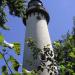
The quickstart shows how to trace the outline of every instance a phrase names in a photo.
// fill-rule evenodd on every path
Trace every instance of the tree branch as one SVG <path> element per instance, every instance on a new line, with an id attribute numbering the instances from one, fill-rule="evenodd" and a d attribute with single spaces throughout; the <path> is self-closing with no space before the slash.
<path id="1" fill-rule="evenodd" d="M 10 68 L 8 64 L 4 55 L 0 52 L 1 53 L 6 64 L 8 68 L 11 73 L 12 75 L 13 73 Z"/>

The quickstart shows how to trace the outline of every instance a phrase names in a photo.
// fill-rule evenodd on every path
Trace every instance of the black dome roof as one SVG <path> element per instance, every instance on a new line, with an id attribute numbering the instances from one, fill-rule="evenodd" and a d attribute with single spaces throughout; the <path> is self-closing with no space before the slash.
<path id="1" fill-rule="evenodd" d="M 31 0 L 28 4 L 28 8 L 34 6 L 42 6 L 43 8 L 43 3 L 39 0 Z"/>

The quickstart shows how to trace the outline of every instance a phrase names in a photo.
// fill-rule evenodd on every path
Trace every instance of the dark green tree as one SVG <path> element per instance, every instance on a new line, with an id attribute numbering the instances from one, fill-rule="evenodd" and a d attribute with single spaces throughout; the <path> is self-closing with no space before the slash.
<path id="1" fill-rule="evenodd" d="M 73 29 L 72 33 L 69 33 L 69 32 L 65 35 L 64 36 L 61 40 L 55 41 L 53 44 L 55 54 L 55 58 L 58 64 L 59 70 L 60 75 L 75 75 L 75 23 Z M 75 21 L 75 20 L 74 19 L 74 21 Z"/>

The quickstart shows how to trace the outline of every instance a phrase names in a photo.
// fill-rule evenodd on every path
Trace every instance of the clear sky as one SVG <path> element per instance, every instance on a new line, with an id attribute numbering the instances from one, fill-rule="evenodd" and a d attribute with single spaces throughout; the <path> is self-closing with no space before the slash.
<path id="1" fill-rule="evenodd" d="M 71 31 L 71 30 L 73 26 L 73 16 L 75 16 L 75 0 L 44 0 L 44 3 L 50 15 L 51 19 L 49 23 L 49 30 L 51 37 L 52 41 L 56 40 L 62 37 L 60 36 L 64 34 L 69 30 Z"/>
<path id="2" fill-rule="evenodd" d="M 72 21 L 73 17 L 74 15 L 75 17 L 75 0 L 42 0 L 44 4 L 44 5 L 48 12 L 50 16 L 50 20 L 49 25 L 48 24 L 50 34 L 52 41 L 56 40 L 62 37 L 60 36 L 64 34 L 69 30 L 71 31 L 73 24 L 73 19 Z M 9 31 L 3 31 L 2 29 L 1 33 L 2 31 L 4 35 L 6 35 L 5 39 L 6 37 L 6 41 L 7 40 L 10 42 L 14 41 L 18 41 L 23 42 L 24 41 L 25 27 L 23 24 L 21 19 L 14 16 L 10 16 L 7 12 L 8 17 L 7 15 L 8 21 L 9 22 L 5 23 L 11 27 L 11 30 Z M 8 10 L 5 11 L 8 12 Z M 10 40 L 9 38 L 10 36 Z"/>
<path id="3" fill-rule="evenodd" d="M 62 38 L 60 37 L 68 31 L 68 30 L 71 31 L 73 26 L 73 19 L 72 21 L 73 17 L 74 15 L 75 17 L 75 0 L 42 0 L 44 4 L 44 5 L 48 12 L 50 16 L 50 21 L 48 26 L 50 35 L 51 36 L 51 40 L 53 41 Z M 21 51 L 23 54 L 24 44 L 25 31 L 25 27 L 22 22 L 22 19 L 14 16 L 12 16 L 8 14 L 9 10 L 6 9 L 5 11 L 7 12 L 8 23 L 7 21 L 6 25 L 7 25 L 12 29 L 9 31 L 7 31 L 0 29 L 0 33 L 1 31 L 5 37 L 5 39 L 9 42 L 20 42 L 21 44 L 21 49 L 22 47 Z M 21 60 L 19 57 L 20 61 L 22 61 L 22 57 Z"/>

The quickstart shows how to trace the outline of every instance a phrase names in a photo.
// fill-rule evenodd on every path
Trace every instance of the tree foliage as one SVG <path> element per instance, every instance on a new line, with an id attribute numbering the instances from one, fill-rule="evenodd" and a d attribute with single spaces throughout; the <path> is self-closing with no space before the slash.
<path id="1" fill-rule="evenodd" d="M 68 32 L 62 39 L 62 40 L 55 41 L 53 45 L 55 54 L 55 58 L 58 64 L 59 68 L 60 75 L 75 75 L 75 25 L 73 28 L 73 32 L 71 33 Z"/>
<path id="2" fill-rule="evenodd" d="M 9 52 L 11 48 L 8 48 L 10 47 L 6 44 L 4 42 L 5 37 L 1 34 L 0 35 L 0 48 L 1 46 L 0 53 L 0 62 L 2 58 L 3 59 L 5 63 L 5 65 L 3 65 L 1 69 L 2 69 L 2 75 L 20 75 L 20 73 L 18 73 L 18 70 L 20 66 L 20 64 L 14 57 L 13 55 L 12 57 L 10 53 L 9 55 Z M 9 27 L 6 25 L 5 25 L 8 20 L 7 21 L 6 15 L 7 17 L 5 10 L 7 6 L 9 9 L 9 13 L 12 15 L 20 17 L 23 17 L 25 9 L 24 6 L 24 1 L 22 0 L 0 0 L 0 28 L 4 29 L 5 30 L 9 30 Z M 16 42 L 11 43 L 14 45 L 13 49 L 11 50 L 14 50 L 17 55 L 20 55 L 20 43 Z M 11 63 L 11 67 L 10 68 L 9 63 Z M 13 71 L 14 69 L 14 73 Z"/>
<path id="3" fill-rule="evenodd" d="M 18 72 L 18 69 L 20 66 L 19 62 L 13 57 L 13 54 L 12 57 L 9 53 L 10 49 L 6 49 L 10 47 L 4 45 L 4 40 L 3 42 L 4 38 L 1 34 L 0 36 L 0 46 L 2 47 L 2 51 L 0 48 L 0 60 L 3 59 L 5 63 L 6 64 L 2 66 L 2 75 L 9 75 L 9 71 L 11 75 L 12 73 L 13 75 L 13 70 L 12 72 L 13 69 L 15 73 Z M 12 49 L 16 52 L 17 55 L 20 54 L 20 44 L 18 43 L 14 43 L 14 48 Z M 10 61 L 12 65 L 11 66 L 11 67 L 9 67 L 9 63 Z M 16 48 L 15 47 L 15 45 L 17 45 Z M 7 57 L 8 55 L 8 59 Z M 17 75 L 16 73 L 15 75 Z M 12 67 L 12 70 L 11 69 Z M 15 48 L 15 50 L 14 49 Z"/>
<path id="4" fill-rule="evenodd" d="M 26 1 L 24 0 L 0 0 L 0 27 L 6 30 L 9 30 L 9 27 L 4 24 L 7 22 L 6 14 L 4 10 L 7 6 L 9 9 L 9 13 L 12 15 L 23 18 L 25 16 L 26 6 L 25 5 Z"/>

